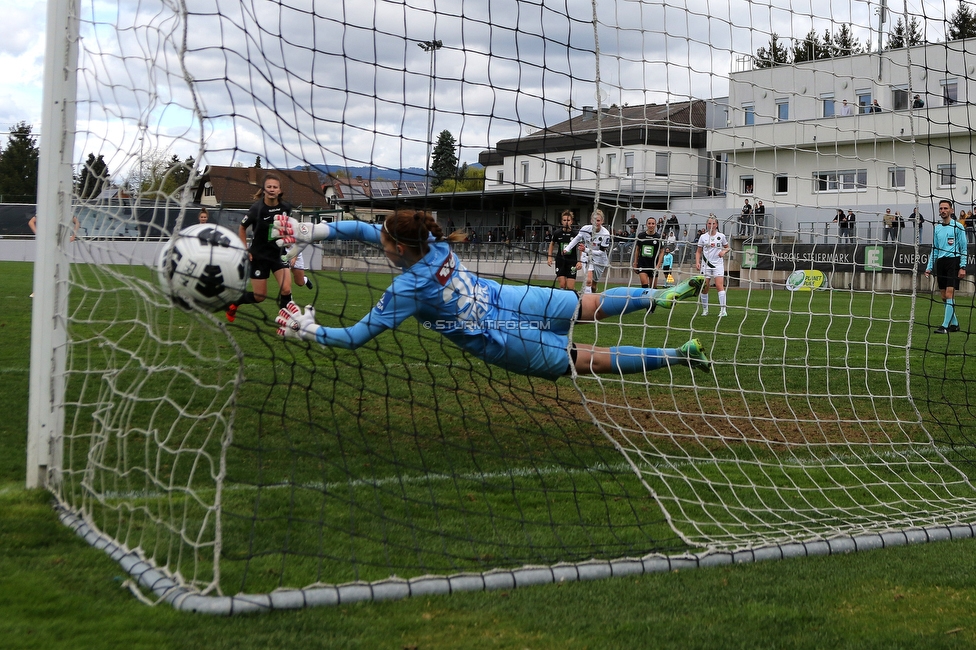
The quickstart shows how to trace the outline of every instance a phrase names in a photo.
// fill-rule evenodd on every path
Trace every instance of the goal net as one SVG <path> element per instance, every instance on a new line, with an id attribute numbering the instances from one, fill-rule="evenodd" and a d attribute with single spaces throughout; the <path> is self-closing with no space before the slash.
<path id="1" fill-rule="evenodd" d="M 832 1 L 807 14 L 765 3 L 540 3 L 286 3 L 188 0 L 181 2 L 63 3 L 68 27 L 50 38 L 79 53 L 66 69 L 74 118 L 61 134 L 45 125 L 42 157 L 61 139 L 75 172 L 73 206 L 60 220 L 80 219 L 78 240 L 48 230 L 71 273 L 39 275 L 38 304 L 55 305 L 53 326 L 66 334 L 32 399 L 49 406 L 61 425 L 39 443 L 52 454 L 41 463 L 66 523 L 117 557 L 150 597 L 201 611 L 240 611 L 499 587 L 972 535 L 976 495 L 971 484 L 974 424 L 967 374 L 974 287 L 967 274 L 948 304 L 927 270 L 941 198 L 971 219 L 957 228 L 973 242 L 971 60 L 976 44 L 954 29 L 953 5 L 891 6 L 880 15 L 867 3 Z M 432 211 L 443 228 L 468 236 L 453 249 L 470 272 L 504 285 L 558 287 L 549 258 L 565 209 L 574 212 L 573 233 L 599 208 L 612 235 L 608 269 L 595 288 L 642 286 L 638 265 L 660 289 L 698 275 L 729 244 L 706 296 L 573 326 L 566 339 L 564 378 L 525 377 L 461 350 L 429 322 L 411 318 L 353 351 L 277 337 L 278 285 L 272 278 L 267 301 L 241 305 L 235 318 L 173 307 L 154 269 L 160 248 L 207 207 L 210 221 L 237 231 L 270 169 L 301 220 L 381 222 L 399 208 Z M 399 270 L 371 243 L 323 240 L 304 252 L 309 287 L 293 282 L 292 300 L 315 307 L 320 326 L 352 327 L 383 299 Z M 592 346 L 678 349 L 696 339 L 712 363 L 705 373 L 680 364 L 635 373 L 570 371 L 570 354 Z M 638 238 L 651 220 L 659 240 Z M 713 216 L 724 239 L 704 230 Z"/>

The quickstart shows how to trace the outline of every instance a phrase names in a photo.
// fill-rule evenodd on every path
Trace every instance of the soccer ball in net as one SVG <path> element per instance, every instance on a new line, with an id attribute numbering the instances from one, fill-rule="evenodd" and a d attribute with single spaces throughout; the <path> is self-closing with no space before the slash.
<path id="1" fill-rule="evenodd" d="M 197 224 L 181 230 L 162 250 L 157 264 L 159 279 L 164 291 L 176 305 L 186 310 L 192 310 L 193 306 L 206 311 L 220 311 L 241 298 L 246 288 L 249 276 L 249 261 L 247 249 L 235 233 L 224 227 L 211 224 Z"/>

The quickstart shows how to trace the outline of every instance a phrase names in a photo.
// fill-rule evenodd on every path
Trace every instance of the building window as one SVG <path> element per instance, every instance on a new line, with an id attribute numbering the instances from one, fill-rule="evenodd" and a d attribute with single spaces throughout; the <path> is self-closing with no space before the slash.
<path id="1" fill-rule="evenodd" d="M 634 175 L 634 152 L 626 152 L 624 156 L 625 175 L 629 177 Z"/>
<path id="2" fill-rule="evenodd" d="M 938 165 L 939 183 L 939 188 L 948 188 L 956 186 L 956 165 L 953 164 Z"/>
<path id="3" fill-rule="evenodd" d="M 904 189 L 906 186 L 906 168 L 902 167 L 892 167 L 888 169 L 889 175 L 889 184 L 891 189 Z"/>
<path id="4" fill-rule="evenodd" d="M 944 105 L 951 105 L 958 102 L 958 83 L 957 79 L 951 78 L 942 81 Z"/>
<path id="5" fill-rule="evenodd" d="M 910 107 L 908 86 L 900 86 L 894 88 L 892 91 L 892 110 L 906 110 Z"/>
<path id="6" fill-rule="evenodd" d="M 814 175 L 814 192 L 820 193 L 829 192 L 844 192 L 865 191 L 867 186 L 867 169 L 861 169 L 859 170 L 848 170 L 824 172 L 816 172 Z"/>
<path id="7" fill-rule="evenodd" d="M 754 104 L 743 104 L 744 118 L 744 125 L 755 125 L 755 108 Z"/>
<path id="8" fill-rule="evenodd" d="M 785 194 L 789 191 L 789 187 L 788 176 L 784 174 L 779 174 L 774 177 L 774 194 Z"/>
<path id="9" fill-rule="evenodd" d="M 203 196 L 210 197 L 215 196 L 215 191 L 213 186 L 210 182 L 206 182 L 204 186 L 204 191 Z"/>
<path id="10" fill-rule="evenodd" d="M 559 158 L 556 160 L 557 168 L 558 180 L 562 181 L 566 179 L 566 158 Z"/>
<path id="11" fill-rule="evenodd" d="M 521 178 L 523 184 L 528 184 L 529 180 L 529 162 L 521 162 Z"/>
<path id="12" fill-rule="evenodd" d="M 823 117 L 831 117 L 835 115 L 835 102 L 833 93 L 827 93 L 820 96 L 822 105 Z"/>
<path id="13" fill-rule="evenodd" d="M 741 190 L 742 194 L 750 195 L 754 193 L 754 178 L 751 176 L 740 176 Z"/>
<path id="14" fill-rule="evenodd" d="M 655 156 L 655 176 L 660 177 L 665 177 L 669 176 L 670 160 L 670 152 L 657 152 Z"/>
<path id="15" fill-rule="evenodd" d="M 504 183 L 504 171 L 502 170 L 498 170 L 496 178 L 496 182 L 500 185 Z"/>
<path id="16" fill-rule="evenodd" d="M 607 154 L 607 175 L 612 176 L 616 175 L 617 171 L 617 153 Z"/>
<path id="17" fill-rule="evenodd" d="M 855 92 L 857 99 L 858 111 L 861 115 L 870 112 L 870 108 L 872 104 L 872 93 L 870 89 L 865 90 L 859 90 Z"/>
<path id="18" fill-rule="evenodd" d="M 573 157 L 572 161 L 573 173 L 573 180 L 582 180 L 582 168 L 581 157 Z"/>
<path id="19" fill-rule="evenodd" d="M 777 99 L 776 102 L 776 116 L 779 121 L 787 121 L 789 118 L 789 99 Z"/>

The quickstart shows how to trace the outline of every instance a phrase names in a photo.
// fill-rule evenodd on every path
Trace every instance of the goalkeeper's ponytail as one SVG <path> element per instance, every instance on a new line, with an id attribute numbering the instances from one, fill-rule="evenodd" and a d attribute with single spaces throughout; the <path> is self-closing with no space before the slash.
<path id="1" fill-rule="evenodd" d="M 440 226 L 430 212 L 407 210 L 398 210 L 384 221 L 383 231 L 391 240 L 419 252 L 421 256 L 426 255 L 429 250 L 429 241 L 457 241 L 464 237 L 462 232 L 458 238 L 458 233 L 453 233 L 446 238 Z"/>

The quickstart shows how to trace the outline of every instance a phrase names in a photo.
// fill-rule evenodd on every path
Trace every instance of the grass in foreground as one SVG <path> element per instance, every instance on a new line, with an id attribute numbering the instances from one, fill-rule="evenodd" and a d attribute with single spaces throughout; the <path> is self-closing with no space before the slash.
<path id="1" fill-rule="evenodd" d="M 967 541 L 832 558 L 816 558 L 629 579 L 518 590 L 509 593 L 461 594 L 451 597 L 285 613 L 235 620 L 218 620 L 175 613 L 166 607 L 147 609 L 119 587 L 125 578 L 117 566 L 57 523 L 45 493 L 22 491 L 26 399 L 20 415 L 15 406 L 0 424 L 0 441 L 8 467 L 2 479 L 17 482 L 0 492 L 0 633 L 4 647 L 185 647 L 204 644 L 216 647 L 499 647 L 858 647 L 970 647 L 976 640 L 970 621 L 975 610 L 973 544 Z M 5 276 L 13 279 L 2 326 L 29 321 L 29 302 L 16 286 L 21 278 L 26 297 L 30 265 L 1 265 Z M 26 341 L 16 349 L 5 347 L 0 387 L 4 395 L 26 394 Z"/>
<path id="2" fill-rule="evenodd" d="M 9 486 L 0 490 L 0 632 L 4 649 L 105 648 L 297 648 L 531 648 L 535 649 L 616 648 L 796 648 L 869 649 L 970 648 L 976 643 L 976 541 L 967 540 L 829 557 L 809 558 L 600 581 L 528 588 L 509 592 L 471 593 L 387 603 L 373 603 L 226 619 L 179 613 L 166 606 L 151 608 L 139 603 L 121 584 L 127 579 L 117 565 L 57 522 L 45 493 Z"/>

